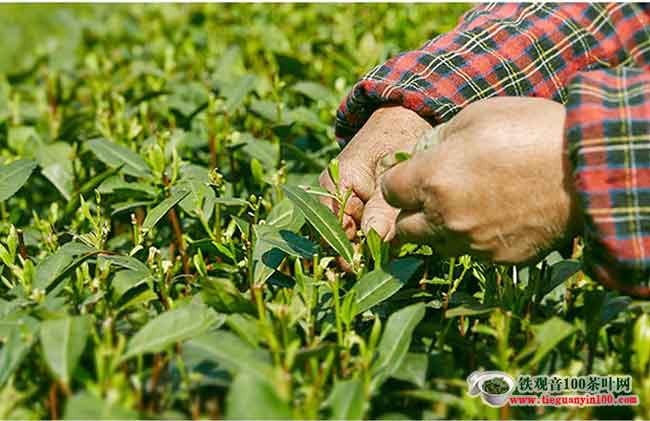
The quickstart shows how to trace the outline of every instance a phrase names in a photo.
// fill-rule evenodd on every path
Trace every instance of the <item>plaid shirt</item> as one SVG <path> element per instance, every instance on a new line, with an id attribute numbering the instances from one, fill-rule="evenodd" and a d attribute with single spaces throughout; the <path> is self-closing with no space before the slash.
<path id="1" fill-rule="evenodd" d="M 388 104 L 398 104 L 413 110 L 433 123 L 445 122 L 470 102 L 497 95 L 542 97 L 565 103 L 567 110 L 565 133 L 577 187 L 585 217 L 585 270 L 608 287 L 633 295 L 650 297 L 650 71 L 650 10 L 643 4 L 509 4 L 482 4 L 465 14 L 455 29 L 428 42 L 419 49 L 401 54 L 369 72 L 342 102 L 337 115 L 336 132 L 339 142 L 346 143 L 378 107 Z"/>

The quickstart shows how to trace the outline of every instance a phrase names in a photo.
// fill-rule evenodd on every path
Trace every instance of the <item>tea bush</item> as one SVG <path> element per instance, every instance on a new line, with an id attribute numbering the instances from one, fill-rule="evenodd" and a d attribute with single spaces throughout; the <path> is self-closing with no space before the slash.
<path id="1" fill-rule="evenodd" d="M 484 264 L 465 256 L 447 261 L 425 246 L 388 247 L 372 233 L 353 248 L 333 216 L 318 201 L 317 174 L 328 165 L 335 176 L 333 120 L 338 102 L 365 70 L 452 27 L 467 5 L 309 4 L 150 5 L 0 6 L 4 45 L 0 63 L 0 301 L 0 418 L 303 418 L 550 418 L 650 417 L 650 325 L 648 305 L 602 289 L 580 271 L 580 241 L 562 255 L 556 251 L 535 267 L 510 267 Z M 634 390 L 643 401 L 639 407 L 542 409 L 489 407 L 467 394 L 466 376 L 476 369 L 497 369 L 511 374 L 634 374 Z M 334 257 L 346 259 L 353 271 L 341 272 Z"/>

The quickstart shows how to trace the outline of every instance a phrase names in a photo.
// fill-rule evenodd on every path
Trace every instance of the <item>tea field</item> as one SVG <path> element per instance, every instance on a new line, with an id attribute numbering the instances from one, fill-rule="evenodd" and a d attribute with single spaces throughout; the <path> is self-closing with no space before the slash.
<path id="1" fill-rule="evenodd" d="M 580 271 L 581 243 L 577 238 L 572 249 L 553 253 L 535 267 L 495 266 L 466 257 L 442 259 L 428 246 L 382 244 L 376 236 L 360 237 L 356 248 L 346 239 L 336 217 L 319 203 L 318 175 L 339 152 L 333 133 L 334 112 L 343 96 L 367 70 L 399 52 L 416 47 L 453 26 L 467 4 L 278 4 L 134 5 L 0 5 L 0 17 L 0 247 L 0 419 L 194 419 L 245 418 L 250 419 L 589 418 L 650 418 L 650 305 L 603 289 Z M 630 374 L 642 404 L 636 407 L 566 408 L 493 408 L 468 395 L 466 376 L 479 369 L 534 375 Z M 346 259 L 353 271 L 341 271 L 336 258 Z"/>

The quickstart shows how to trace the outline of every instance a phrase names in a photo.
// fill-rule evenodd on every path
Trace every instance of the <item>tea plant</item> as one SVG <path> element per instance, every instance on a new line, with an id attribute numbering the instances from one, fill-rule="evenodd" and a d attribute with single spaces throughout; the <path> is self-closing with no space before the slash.
<path id="1" fill-rule="evenodd" d="M 359 419 L 363 418 L 650 417 L 650 306 L 604 290 L 580 271 L 581 242 L 562 254 L 554 252 L 535 267 L 506 267 L 477 262 L 467 256 L 445 260 L 427 246 L 383 244 L 374 231 L 353 246 L 342 232 L 339 218 L 318 202 L 317 174 L 326 167 L 337 180 L 336 147 L 332 127 L 336 105 L 358 77 L 373 65 L 453 27 L 466 5 L 226 5 L 46 6 L 0 6 L 0 20 L 23 22 L 4 25 L 6 47 L 0 98 L 0 418 L 138 418 Z M 640 407 L 564 409 L 492 408 L 468 396 L 465 378 L 476 369 L 498 369 L 511 374 L 633 374 Z M 344 259 L 352 270 L 342 272 L 335 258 Z M 334 199 L 344 203 L 348 193 L 338 190 Z"/>

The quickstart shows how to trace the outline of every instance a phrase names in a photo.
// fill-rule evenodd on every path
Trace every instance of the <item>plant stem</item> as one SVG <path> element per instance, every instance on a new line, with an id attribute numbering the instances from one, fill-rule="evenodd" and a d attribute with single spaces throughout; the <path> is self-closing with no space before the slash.
<path id="1" fill-rule="evenodd" d="M 174 232 L 177 247 L 182 260 L 183 270 L 185 275 L 190 275 L 190 270 L 189 259 L 186 253 L 183 237 L 182 229 L 174 206 L 167 212 L 168 219 L 171 225 Z M 169 187 L 169 181 L 166 175 L 162 177 L 165 187 Z"/>
<path id="2" fill-rule="evenodd" d="M 340 199 L 340 204 L 338 218 L 339 224 L 343 224 L 344 211 L 347 203 L 350 197 L 352 192 L 352 188 L 348 188 L 345 194 L 341 200 Z"/>
<path id="3" fill-rule="evenodd" d="M 343 344 L 343 333 L 341 317 L 340 310 L 340 304 L 339 289 L 338 276 L 334 274 L 331 285 L 334 297 L 335 313 L 336 324 L 337 334 L 337 341 L 340 346 L 344 345 Z"/>
<path id="4" fill-rule="evenodd" d="M 49 397 L 50 415 L 52 420 L 58 420 L 58 412 L 57 389 L 57 382 L 53 381 L 50 387 L 49 393 Z"/>
<path id="5" fill-rule="evenodd" d="M 219 203 L 215 204 L 215 222 L 214 235 L 217 243 L 221 243 L 222 238 L 221 227 L 221 207 Z"/>
<path id="6" fill-rule="evenodd" d="M 19 253 L 23 260 L 26 260 L 28 257 L 24 241 L 23 229 L 18 229 L 17 231 L 16 229 L 18 239 L 19 247 Z"/>

